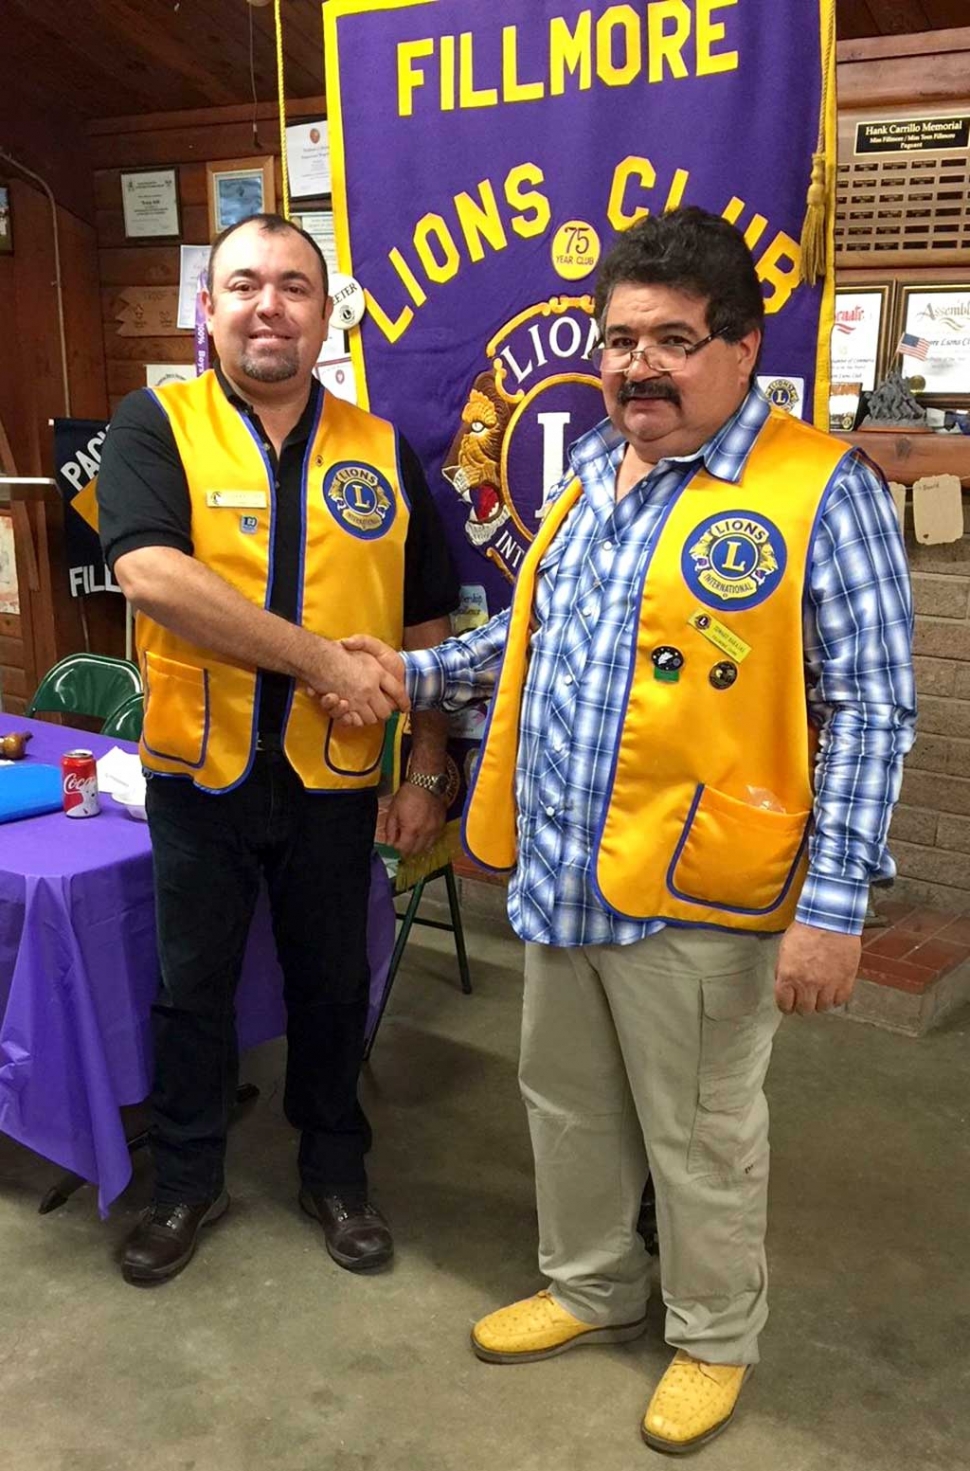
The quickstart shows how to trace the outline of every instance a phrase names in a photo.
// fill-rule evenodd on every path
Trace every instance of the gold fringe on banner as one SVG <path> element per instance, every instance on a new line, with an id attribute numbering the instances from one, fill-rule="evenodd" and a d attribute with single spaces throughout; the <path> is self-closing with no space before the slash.
<path id="1" fill-rule="evenodd" d="M 807 196 L 806 212 L 801 233 L 801 271 L 803 280 L 810 285 L 826 275 L 829 214 L 834 198 L 835 169 L 834 140 L 829 124 L 829 108 L 834 89 L 835 12 L 832 0 L 821 0 L 821 55 L 822 67 L 817 146 L 812 158 L 811 176 Z"/>

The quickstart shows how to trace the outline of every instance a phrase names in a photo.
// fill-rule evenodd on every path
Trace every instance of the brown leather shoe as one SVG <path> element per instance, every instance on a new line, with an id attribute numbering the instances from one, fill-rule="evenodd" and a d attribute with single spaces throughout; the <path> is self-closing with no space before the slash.
<path id="1" fill-rule="evenodd" d="M 375 1206 L 368 1201 L 365 1193 L 328 1194 L 303 1185 L 300 1190 L 299 1203 L 304 1212 L 320 1222 L 323 1228 L 328 1252 L 335 1262 L 350 1271 L 366 1271 L 382 1266 L 392 1258 L 394 1247 L 389 1226 Z"/>
<path id="2" fill-rule="evenodd" d="M 199 1229 L 219 1219 L 229 1207 L 229 1194 L 224 1190 L 216 1200 L 194 1204 L 152 1204 L 128 1238 L 122 1260 L 122 1275 L 128 1283 L 143 1286 L 168 1281 L 182 1271 L 190 1262 L 195 1251 Z"/>

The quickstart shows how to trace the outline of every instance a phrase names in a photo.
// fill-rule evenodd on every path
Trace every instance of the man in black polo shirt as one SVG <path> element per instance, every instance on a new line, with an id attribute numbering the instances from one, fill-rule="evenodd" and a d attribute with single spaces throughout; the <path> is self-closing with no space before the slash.
<path id="1" fill-rule="evenodd" d="M 155 1056 L 152 1137 L 156 1174 L 155 1200 L 127 1242 L 122 1274 L 137 1285 L 169 1280 L 191 1261 L 199 1229 L 228 1208 L 223 1175 L 226 1130 L 238 1069 L 233 1000 L 261 873 L 267 879 L 288 1010 L 287 1117 L 300 1131 L 300 1203 L 323 1227 L 330 1256 L 351 1271 L 382 1265 L 394 1252 L 390 1231 L 368 1196 L 364 1159 L 371 1133 L 356 1094 L 369 987 L 366 924 L 382 723 L 407 697 L 374 660 L 345 652 L 338 638 L 369 622 L 398 634 L 405 648 L 432 646 L 446 636 L 459 589 L 440 523 L 418 460 L 391 426 L 326 394 L 312 375 L 330 315 L 325 263 L 312 239 L 277 216 L 260 216 L 224 232 L 212 246 L 207 314 L 221 366 L 192 383 L 132 394 L 118 407 L 105 443 L 98 486 L 101 533 L 108 565 L 138 614 L 138 640 L 147 686 L 142 758 L 147 770 L 162 984 L 152 1015 Z M 442 716 L 415 716 L 411 766 L 388 815 L 388 838 L 405 853 L 421 852 L 441 831 L 445 732 Z M 339 692 L 343 722 L 331 725 L 312 692 Z"/>

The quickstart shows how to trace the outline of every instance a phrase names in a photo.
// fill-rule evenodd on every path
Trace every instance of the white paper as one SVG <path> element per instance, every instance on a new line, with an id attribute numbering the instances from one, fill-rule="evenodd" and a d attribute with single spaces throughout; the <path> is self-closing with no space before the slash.
<path id="1" fill-rule="evenodd" d="M 125 234 L 127 238 L 177 236 L 179 232 L 177 171 L 171 168 L 152 172 L 123 173 L 121 180 Z"/>
<path id="2" fill-rule="evenodd" d="M 146 782 L 139 755 L 125 751 L 118 747 L 112 747 L 109 751 L 96 761 L 99 789 L 111 795 L 139 795 L 143 801 Z"/>
<path id="3" fill-rule="evenodd" d="M 355 376 L 352 362 L 348 359 L 336 362 L 319 362 L 315 369 L 315 373 L 325 389 L 337 397 L 352 403 L 357 403 Z"/>
<path id="4" fill-rule="evenodd" d="M 318 366 L 325 363 L 349 361 L 349 354 L 346 344 L 346 336 L 344 332 L 331 326 L 327 336 L 321 348 L 318 360 Z"/>
<path id="5" fill-rule="evenodd" d="M 874 389 L 879 349 L 883 295 L 860 287 L 859 292 L 837 291 L 835 305 L 835 320 L 831 338 L 831 382 L 836 383 L 859 383 L 864 392 Z"/>
<path id="6" fill-rule="evenodd" d="M 326 120 L 319 120 L 314 122 L 291 125 L 286 128 L 287 156 L 290 189 L 290 193 L 294 198 L 331 193 L 331 173 L 328 128 Z"/>
<path id="7" fill-rule="evenodd" d="M 299 215 L 301 228 L 312 237 L 319 247 L 327 263 L 329 275 L 337 274 L 338 268 L 333 214 L 329 211 L 311 211 Z"/>
<path id="8" fill-rule="evenodd" d="M 177 327 L 182 328 L 193 329 L 195 325 L 195 310 L 199 279 L 207 268 L 210 248 L 208 245 L 181 245 L 180 250 L 180 276 Z"/>
<path id="9" fill-rule="evenodd" d="M 194 363 L 170 363 L 166 364 L 146 364 L 146 387 L 160 387 L 172 382 L 189 382 L 196 376 Z"/>
<path id="10" fill-rule="evenodd" d="M 961 289 L 946 293 L 929 288 L 925 291 L 912 290 L 906 300 L 906 319 L 903 325 L 903 331 L 926 339 L 930 344 L 926 359 L 905 358 L 904 372 L 909 376 L 918 375 L 926 379 L 924 393 L 962 395 L 970 392 L 970 289 Z"/>

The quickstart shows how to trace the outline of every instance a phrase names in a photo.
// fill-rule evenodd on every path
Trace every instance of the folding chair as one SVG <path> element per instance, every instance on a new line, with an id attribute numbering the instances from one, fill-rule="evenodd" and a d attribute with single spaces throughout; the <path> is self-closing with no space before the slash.
<path id="1" fill-rule="evenodd" d="M 109 714 L 103 724 L 100 734 L 137 743 L 141 736 L 144 712 L 144 700 L 142 694 L 133 694 L 126 699 Z"/>
<path id="2" fill-rule="evenodd" d="M 143 691 L 138 667 L 126 660 L 86 653 L 77 653 L 65 657 L 43 676 L 25 713 L 28 718 L 40 713 L 75 714 L 104 720 L 126 699 Z"/>

